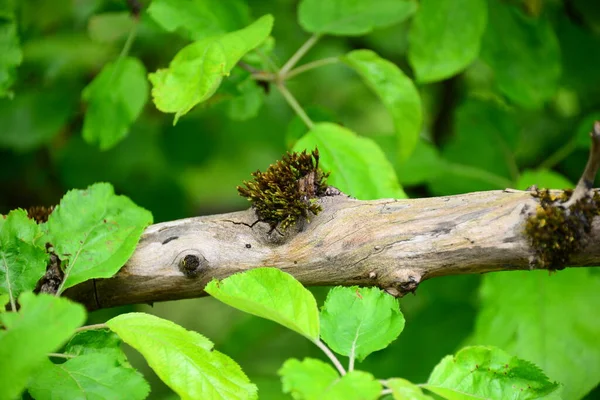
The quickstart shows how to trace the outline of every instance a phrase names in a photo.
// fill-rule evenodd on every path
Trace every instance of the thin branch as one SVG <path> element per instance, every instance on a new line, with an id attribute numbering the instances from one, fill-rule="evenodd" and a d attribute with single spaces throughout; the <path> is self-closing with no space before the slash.
<path id="1" fill-rule="evenodd" d="M 240 60 L 237 64 L 238 66 L 252 74 L 260 73 L 261 71 L 253 66 L 245 62 L 241 61 Z"/>
<path id="2" fill-rule="evenodd" d="M 258 81 L 262 81 L 271 82 L 276 80 L 277 79 L 276 75 L 273 74 L 269 72 L 260 71 L 252 74 L 252 78 Z"/>
<path id="3" fill-rule="evenodd" d="M 392 389 L 384 389 L 382 390 L 380 395 L 382 396 L 386 395 L 391 394 L 393 393 Z"/>
<path id="4" fill-rule="evenodd" d="M 318 340 L 314 342 L 323 352 L 324 352 L 334 365 L 340 374 L 343 376 L 346 374 L 346 370 L 345 370 L 340 362 L 337 358 L 331 351 L 322 341 Z"/>
<path id="5" fill-rule="evenodd" d="M 316 68 L 337 63 L 340 61 L 338 57 L 329 57 L 322 59 L 313 61 L 302 65 L 288 72 L 285 77 L 287 81 L 288 80 L 300 74 Z"/>
<path id="6" fill-rule="evenodd" d="M 600 165 L 600 121 L 595 121 L 593 129 L 590 133 L 591 145 L 588 160 L 584 171 L 570 199 L 562 205 L 564 208 L 568 208 L 584 197 L 588 195 L 593 186 L 594 180 Z"/>
<path id="7" fill-rule="evenodd" d="M 310 130 L 314 126 L 313 122 L 295 98 L 287 88 L 284 83 L 278 82 L 276 86 L 291 107 L 307 126 Z"/>
<path id="8" fill-rule="evenodd" d="M 284 82 L 288 73 L 297 63 L 317 42 L 321 36 L 317 34 L 314 34 L 296 51 L 284 65 L 281 69 L 278 74 L 281 78 Z"/>

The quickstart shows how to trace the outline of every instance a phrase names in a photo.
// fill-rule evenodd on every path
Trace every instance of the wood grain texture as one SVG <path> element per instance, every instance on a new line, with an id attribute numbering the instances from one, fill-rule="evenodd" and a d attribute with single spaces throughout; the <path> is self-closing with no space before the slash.
<path id="1" fill-rule="evenodd" d="M 202 288 L 213 278 L 224 278 L 234 273 L 261 266 L 273 266 L 290 273 L 305 285 L 360 285 L 380 287 L 395 295 L 402 295 L 415 289 L 423 280 L 445 275 L 528 269 L 535 254 L 523 233 L 526 217 L 537 208 L 537 202 L 528 191 L 480 191 L 462 195 L 421 199 L 361 201 L 338 195 L 320 199 L 324 211 L 307 222 L 299 223 L 283 235 L 277 231 L 270 232 L 268 224 L 257 222 L 253 210 L 166 222 L 150 226 L 143 235 L 133 256 L 114 278 L 90 281 L 70 289 L 65 295 L 85 304 L 90 310 L 121 305 L 197 297 L 206 295 Z M 569 266 L 587 266 L 600 264 L 600 224 L 596 220 L 584 251 L 573 256 Z"/>

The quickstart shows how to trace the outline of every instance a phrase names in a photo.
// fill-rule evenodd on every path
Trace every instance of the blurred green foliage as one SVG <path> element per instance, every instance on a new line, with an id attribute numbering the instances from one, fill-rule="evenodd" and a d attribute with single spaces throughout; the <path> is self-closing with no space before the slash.
<path id="1" fill-rule="evenodd" d="M 333 121 L 359 134 L 368 145 L 359 162 L 368 163 L 370 154 L 384 153 L 409 197 L 453 194 L 510 187 L 524 188 L 532 184 L 560 188 L 577 181 L 586 161 L 591 122 L 600 116 L 600 2 L 581 0 L 498 0 L 381 2 L 380 9 L 358 7 L 345 10 L 360 17 L 358 22 L 327 25 L 327 18 L 347 17 L 331 2 L 266 0 L 220 2 L 205 0 L 144 0 L 137 24 L 124 0 L 1 0 L 0 15 L 0 215 L 18 207 L 57 204 L 64 192 L 104 180 L 154 214 L 155 222 L 246 208 L 248 202 L 237 196 L 236 187 L 256 169 L 263 170 L 299 140 L 313 141 L 302 123 L 273 84 L 259 85 L 246 70 L 235 66 L 212 97 L 183 116 L 174 127 L 172 115 L 160 113 L 150 101 L 144 73 L 168 67 L 175 54 L 193 41 L 243 28 L 266 13 L 274 16 L 273 36 L 242 61 L 257 70 L 269 69 L 264 54 L 280 68 L 311 35 L 304 30 L 325 34 L 301 63 L 344 56 L 353 50 L 368 49 L 383 59 L 365 68 L 381 67 L 384 82 L 370 79 L 338 62 L 296 75 L 286 85 L 314 121 Z M 481 290 L 479 276 L 437 278 L 423 283 L 416 294 L 400 301 L 407 324 L 401 339 L 357 366 L 380 377 L 395 376 L 423 383 L 433 365 L 465 343 L 494 344 L 542 366 L 550 377 L 565 384 L 564 399 L 579 399 L 600 382 L 600 326 L 584 321 L 598 320 L 600 282 L 586 271 L 572 271 L 525 282 L 518 273 L 486 278 Z M 261 399 L 283 398 L 277 372 L 286 358 L 321 357 L 319 350 L 303 338 L 275 324 L 228 308 L 212 298 L 137 307 L 201 332 L 241 366 L 258 386 Z M 422 117 L 399 109 L 407 98 L 395 98 L 385 85 L 413 77 L 420 99 L 423 123 L 413 152 L 405 154 L 394 132 Z M 161 399 L 173 396 L 159 380 L 153 379 L 150 398 Z M 125 62 L 128 69 L 101 86 L 114 62 Z M 105 310 L 90 317 L 95 322 L 107 320 L 120 310 Z M 151 377 L 152 373 L 136 353 L 131 353 L 132 362 Z M 366 167 L 365 179 L 378 179 L 378 171 Z M 326 290 L 312 288 L 321 305 Z M 385 78 L 390 64 L 402 70 Z M 380 172 L 387 181 L 392 171 L 383 166 Z M 524 332 L 513 330 L 513 324 L 528 327 Z M 125 47 L 131 59 L 118 57 Z M 587 397 L 600 396 L 598 388 Z"/>

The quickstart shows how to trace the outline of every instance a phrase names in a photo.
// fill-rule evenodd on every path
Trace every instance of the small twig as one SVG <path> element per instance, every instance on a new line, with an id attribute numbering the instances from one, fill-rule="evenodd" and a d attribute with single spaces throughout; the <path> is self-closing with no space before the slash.
<path id="1" fill-rule="evenodd" d="M 278 74 L 281 80 L 284 82 L 288 73 L 297 63 L 314 45 L 320 39 L 320 35 L 315 34 L 309 38 L 290 58 L 284 65 L 281 69 Z"/>
<path id="2" fill-rule="evenodd" d="M 109 329 L 109 327 L 104 323 L 99 323 L 101 324 L 96 324 L 84 326 L 77 328 L 76 331 L 77 333 L 90 330 L 105 329 Z"/>
<path id="3" fill-rule="evenodd" d="M 252 74 L 252 78 L 258 81 L 272 82 L 276 80 L 276 76 L 272 73 L 263 71 L 262 71 L 257 72 Z"/>
<path id="4" fill-rule="evenodd" d="M 592 143 L 587 164 L 583 173 L 572 195 L 569 200 L 562 204 L 563 208 L 568 208 L 580 200 L 588 195 L 593 186 L 594 180 L 600 165 L 600 121 L 596 121 L 590 135 Z"/>
<path id="5" fill-rule="evenodd" d="M 313 61 L 302 65 L 288 72 L 285 76 L 286 80 L 305 72 L 319 67 L 328 65 L 333 64 L 339 62 L 339 57 L 330 57 L 322 59 Z"/>
<path id="6" fill-rule="evenodd" d="M 259 73 L 261 72 L 260 70 L 245 62 L 241 61 L 240 60 L 237 64 L 238 66 L 247 71 L 253 74 Z"/>
<path id="7" fill-rule="evenodd" d="M 127 5 L 130 10 L 132 16 L 138 18 L 140 14 L 143 7 L 143 6 L 139 0 L 126 0 Z"/>
<path id="8" fill-rule="evenodd" d="M 384 389 L 382 390 L 380 395 L 382 396 L 386 395 L 391 394 L 393 393 L 392 389 Z"/>
<path id="9" fill-rule="evenodd" d="M 309 129 L 313 128 L 314 124 L 313 122 L 300 105 L 295 98 L 282 82 L 278 82 L 276 86 L 290 106 L 303 121 L 307 125 Z"/>
<path id="10" fill-rule="evenodd" d="M 340 374 L 343 376 L 346 374 L 346 370 L 343 367 L 340 362 L 337 358 L 325 344 L 319 340 L 316 340 L 314 343 L 324 352 L 334 365 Z"/>

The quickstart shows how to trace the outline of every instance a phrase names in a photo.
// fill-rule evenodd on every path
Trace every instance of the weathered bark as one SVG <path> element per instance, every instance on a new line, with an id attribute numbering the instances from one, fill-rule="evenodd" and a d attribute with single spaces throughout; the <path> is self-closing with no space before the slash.
<path id="1" fill-rule="evenodd" d="M 69 290 L 66 294 L 93 309 L 129 304 L 188 298 L 206 295 L 202 290 L 212 278 L 224 278 L 236 272 L 263 266 L 273 266 L 290 273 L 306 285 L 355 285 L 378 286 L 395 295 L 401 295 L 414 290 L 423 280 L 446 275 L 525 269 L 532 268 L 535 255 L 524 232 L 525 220 L 539 203 L 529 192 L 508 190 L 480 192 L 454 196 L 404 200 L 361 201 L 338 195 L 320 199 L 324 210 L 310 221 L 301 223 L 282 234 L 276 230 L 271 232 L 268 224 L 258 222 L 252 209 L 233 213 L 185 219 L 153 225 L 146 230 L 133 256 L 114 278 L 90 281 Z M 573 255 L 568 266 L 600 265 L 600 222 L 596 219 L 583 251 Z"/>

